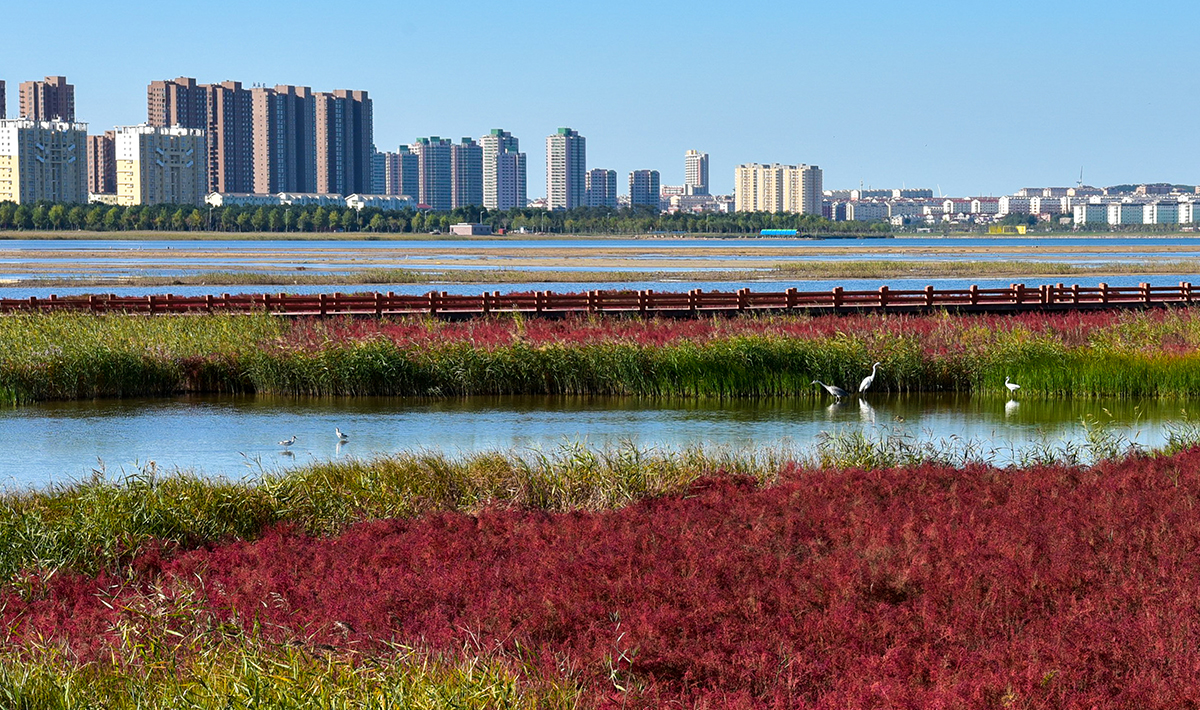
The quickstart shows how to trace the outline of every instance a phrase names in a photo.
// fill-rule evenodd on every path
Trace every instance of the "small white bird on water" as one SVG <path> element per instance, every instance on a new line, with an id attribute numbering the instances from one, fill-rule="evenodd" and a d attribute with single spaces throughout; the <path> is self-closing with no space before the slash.
<path id="1" fill-rule="evenodd" d="M 849 397 L 848 393 L 843 389 L 835 385 L 829 385 L 815 380 L 810 384 L 817 384 L 824 388 L 827 392 L 835 397 L 838 403 L 844 397 Z"/>
<path id="2" fill-rule="evenodd" d="M 296 436 L 292 435 L 290 439 L 284 440 L 279 442 L 279 446 L 280 445 L 284 447 L 289 447 L 294 444 L 296 440 Z"/>
<path id="3" fill-rule="evenodd" d="M 858 392 L 862 394 L 872 385 L 876 375 L 876 371 L 881 362 L 876 362 L 873 367 L 870 375 L 861 381 L 858 388 Z"/>
<path id="4" fill-rule="evenodd" d="M 1006 388 L 1011 392 L 1009 393 L 1014 393 L 1022 387 L 1015 383 L 1010 382 L 1010 378 L 1006 376 L 1005 383 Z"/>
<path id="5" fill-rule="evenodd" d="M 349 436 L 341 431 L 340 428 L 335 427 L 335 433 L 339 441 L 339 443 L 343 443 L 349 441 Z"/>

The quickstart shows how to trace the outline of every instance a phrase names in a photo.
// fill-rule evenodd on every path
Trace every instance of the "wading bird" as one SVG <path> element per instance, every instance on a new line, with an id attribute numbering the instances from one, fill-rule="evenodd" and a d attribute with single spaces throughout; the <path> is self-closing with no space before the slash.
<path id="1" fill-rule="evenodd" d="M 835 385 L 829 385 L 815 380 L 810 384 L 817 384 L 824 388 L 827 392 L 835 397 L 838 402 L 844 397 L 849 397 L 848 393 L 843 389 Z"/>
<path id="2" fill-rule="evenodd" d="M 1014 393 L 1022 387 L 1015 383 L 1010 382 L 1008 377 L 1006 375 L 1005 384 L 1006 388 L 1011 392 L 1009 393 Z"/>
<path id="3" fill-rule="evenodd" d="M 284 440 L 279 442 L 279 446 L 280 445 L 284 447 L 289 447 L 294 444 L 296 440 L 296 436 L 292 435 L 290 439 Z"/>
<path id="4" fill-rule="evenodd" d="M 871 374 L 860 382 L 858 389 L 859 394 L 863 393 L 872 385 L 876 375 L 876 370 L 881 363 L 877 362 L 873 366 Z"/>
<path id="5" fill-rule="evenodd" d="M 335 427 L 335 433 L 339 441 L 339 443 L 343 443 L 349 441 L 349 436 L 341 431 L 340 428 Z"/>

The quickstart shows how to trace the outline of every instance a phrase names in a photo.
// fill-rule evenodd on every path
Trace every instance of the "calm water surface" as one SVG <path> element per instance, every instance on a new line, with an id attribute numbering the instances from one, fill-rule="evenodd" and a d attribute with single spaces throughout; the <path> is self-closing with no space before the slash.
<path id="1" fill-rule="evenodd" d="M 0 410 L 0 438 L 13 449 L 0 463 L 0 483 L 14 489 L 77 480 L 98 469 L 113 477 L 153 461 L 160 467 L 189 469 L 207 475 L 237 478 L 314 461 L 420 449 L 462 453 L 500 449 L 554 448 L 564 443 L 582 441 L 601 448 L 631 441 L 641 446 L 677 447 L 699 445 L 812 447 L 822 432 L 864 430 L 871 434 L 904 433 L 922 440 L 976 441 L 1003 462 L 1011 460 L 1011 448 L 1042 442 L 1082 441 L 1084 416 L 1111 423 L 1112 428 L 1147 446 L 1161 445 L 1169 422 L 1178 421 L 1186 404 L 1177 400 L 1052 400 L 954 396 L 885 396 L 880 394 L 838 405 L 825 401 L 786 399 L 730 402 L 623 398 L 510 397 L 428 401 L 394 398 L 310 399 L 230 396 L 50 403 Z M 334 434 L 335 426 L 350 434 L 350 442 L 339 445 Z M 298 439 L 289 453 L 276 443 L 293 435 Z"/>

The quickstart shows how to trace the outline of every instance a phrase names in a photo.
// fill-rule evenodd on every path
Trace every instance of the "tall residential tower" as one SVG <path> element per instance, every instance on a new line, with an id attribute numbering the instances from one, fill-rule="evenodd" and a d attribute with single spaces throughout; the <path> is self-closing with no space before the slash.
<path id="1" fill-rule="evenodd" d="M 65 76 L 47 76 L 44 81 L 29 81 L 20 84 L 20 117 L 35 121 L 55 121 L 73 123 L 75 119 L 74 86 L 67 83 Z"/>
<path id="2" fill-rule="evenodd" d="M 709 154 L 693 150 L 688 150 L 685 155 L 685 194 L 692 195 L 709 195 Z"/>
<path id="3" fill-rule="evenodd" d="M 526 155 L 519 152 L 519 140 L 510 133 L 501 129 L 493 129 L 489 134 L 482 137 L 481 143 L 483 151 L 483 203 L 486 208 L 504 210 L 526 207 Z"/>
<path id="4" fill-rule="evenodd" d="M 554 134 L 547 137 L 547 205 L 550 210 L 569 209 L 585 205 L 586 187 L 586 139 L 574 130 L 565 127 L 560 129 Z"/>

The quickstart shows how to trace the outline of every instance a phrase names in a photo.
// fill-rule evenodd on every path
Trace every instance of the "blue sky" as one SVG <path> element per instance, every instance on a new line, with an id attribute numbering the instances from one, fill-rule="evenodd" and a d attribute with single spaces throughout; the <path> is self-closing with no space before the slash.
<path id="1" fill-rule="evenodd" d="M 19 29 L 0 48 L 0 78 L 8 82 L 8 115 L 16 114 L 18 82 L 63 73 L 76 87 L 77 115 L 95 131 L 145 121 L 145 91 L 148 81 L 190 75 L 200 80 L 365 89 L 374 100 L 376 144 L 385 151 L 420 136 L 477 137 L 496 126 L 512 130 L 529 156 L 529 195 L 545 195 L 545 137 L 561 125 L 577 129 L 588 139 L 588 166 L 616 169 L 622 186 L 630 169 L 658 169 L 665 185 L 683 182 L 683 152 L 693 147 L 710 153 L 714 189 L 731 191 L 735 164 L 746 162 L 810 163 L 823 167 L 826 188 L 919 186 L 959 195 L 1004 194 L 1025 186 L 1074 184 L 1082 167 L 1089 184 L 1154 181 L 1200 184 L 1200 144 L 1192 136 L 1200 101 L 1195 66 L 1200 2 L 1167 0 L 1150 5 L 1104 0 L 933 2 L 699 2 L 614 0 L 592 4 L 538 0 L 518 4 L 464 0 L 423 3 L 385 2 L 147 2 L 101 3 L 61 0 L 55 3 L 8 3 L 4 23 Z"/>

